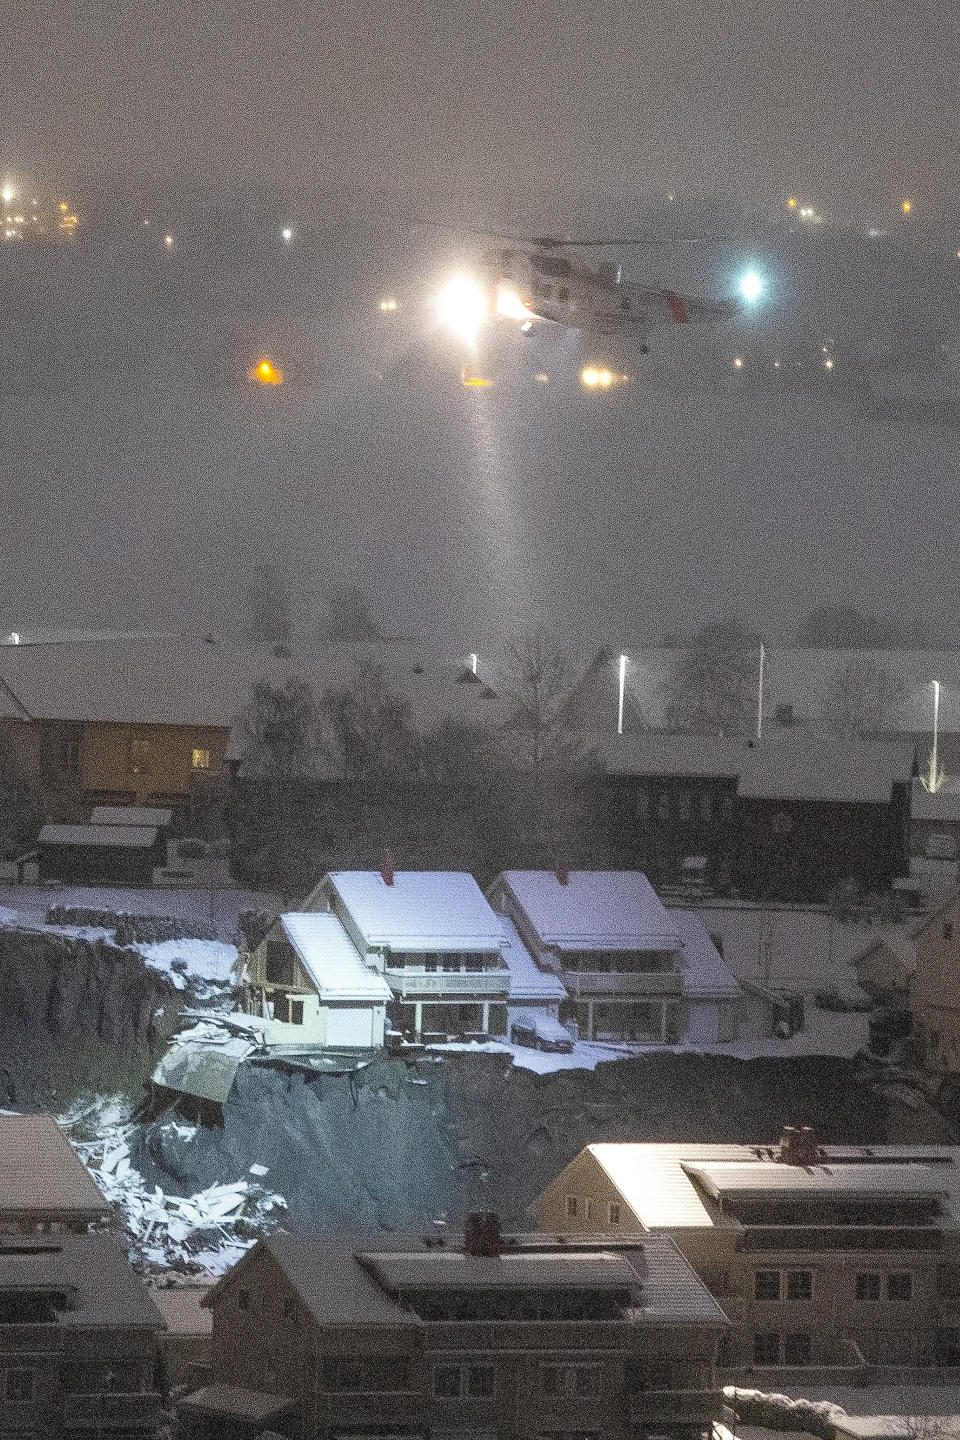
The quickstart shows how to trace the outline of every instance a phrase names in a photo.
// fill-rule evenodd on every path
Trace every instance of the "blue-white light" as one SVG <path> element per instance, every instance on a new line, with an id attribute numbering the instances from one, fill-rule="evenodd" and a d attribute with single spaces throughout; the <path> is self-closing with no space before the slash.
<path id="1" fill-rule="evenodd" d="M 739 292 L 743 300 L 750 305 L 756 304 L 762 295 L 765 288 L 763 278 L 756 270 L 750 269 L 739 280 Z"/>

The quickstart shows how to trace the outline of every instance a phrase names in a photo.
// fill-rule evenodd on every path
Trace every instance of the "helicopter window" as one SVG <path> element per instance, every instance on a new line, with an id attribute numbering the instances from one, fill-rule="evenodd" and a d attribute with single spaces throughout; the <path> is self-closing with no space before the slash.
<path id="1" fill-rule="evenodd" d="M 631 307 L 631 299 L 628 297 L 621 298 L 620 307 L 623 310 L 629 310 Z"/>
<path id="2" fill-rule="evenodd" d="M 571 274 L 571 264 L 565 257 L 540 254 L 535 253 L 530 256 L 531 265 L 536 272 L 544 276 L 555 277 L 567 276 Z"/>

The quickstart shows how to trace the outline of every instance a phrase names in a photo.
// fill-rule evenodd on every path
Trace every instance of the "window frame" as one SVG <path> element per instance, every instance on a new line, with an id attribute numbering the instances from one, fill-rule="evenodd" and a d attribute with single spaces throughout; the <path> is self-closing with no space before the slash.
<path id="1" fill-rule="evenodd" d="M 909 1271 L 902 1272 L 898 1271 L 887 1272 L 886 1279 L 886 1298 L 889 1303 L 902 1304 L 911 1303 L 913 1299 L 913 1274 Z M 895 1287 L 900 1289 L 901 1285 L 907 1292 L 903 1295 L 896 1295 L 892 1293 Z"/>
<path id="2" fill-rule="evenodd" d="M 782 1301 L 783 1287 L 782 1276 L 780 1270 L 756 1270 L 754 1274 L 754 1301 L 764 1303 L 776 1303 Z M 775 1287 L 771 1285 L 771 1289 L 775 1288 L 775 1293 L 765 1294 L 761 1292 L 763 1286 L 762 1281 L 771 1280 L 775 1282 Z"/>
<path id="3" fill-rule="evenodd" d="M 812 1270 L 805 1269 L 787 1270 L 786 1273 L 785 1299 L 791 1303 L 810 1303 L 814 1297 L 814 1274 Z M 796 1287 L 793 1283 L 802 1279 L 808 1284 L 807 1294 L 791 1294 L 791 1289 Z"/>
<path id="4" fill-rule="evenodd" d="M 872 1304 L 881 1302 L 883 1298 L 882 1274 L 878 1271 L 865 1271 L 856 1273 L 855 1290 L 856 1303 L 867 1303 Z M 876 1292 L 871 1294 L 864 1293 L 868 1288 Z"/>
<path id="5" fill-rule="evenodd" d="M 579 1197 L 569 1194 L 565 1196 L 565 1218 L 568 1220 L 579 1218 Z"/>
<path id="6" fill-rule="evenodd" d="M 779 1332 L 754 1332 L 753 1341 L 753 1364 L 763 1366 L 779 1365 L 781 1362 L 782 1344 Z M 773 1353 L 773 1357 L 760 1353 L 768 1348 Z M 772 1342 L 769 1347 L 764 1342 Z"/>
<path id="7" fill-rule="evenodd" d="M 784 1333 L 782 1346 L 783 1362 L 784 1366 L 803 1368 L 812 1364 L 812 1336 L 807 1332 Z M 797 1346 L 797 1342 L 805 1342 L 799 1346 L 802 1356 L 793 1352 Z"/>
<path id="8" fill-rule="evenodd" d="M 445 1362 L 434 1364 L 432 1374 L 432 1398 L 445 1400 L 458 1399 L 462 1397 L 464 1385 L 463 1366 L 455 1363 Z M 438 1386 L 439 1377 L 446 1372 L 457 1377 L 457 1386 L 456 1390 L 445 1391 Z"/>

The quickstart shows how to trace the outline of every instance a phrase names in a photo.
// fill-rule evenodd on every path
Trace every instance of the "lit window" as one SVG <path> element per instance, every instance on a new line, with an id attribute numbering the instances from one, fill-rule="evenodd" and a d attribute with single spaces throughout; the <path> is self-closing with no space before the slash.
<path id="1" fill-rule="evenodd" d="M 192 751 L 191 765 L 194 770 L 206 770 L 210 768 L 210 753 L 209 749 L 195 748 Z"/>

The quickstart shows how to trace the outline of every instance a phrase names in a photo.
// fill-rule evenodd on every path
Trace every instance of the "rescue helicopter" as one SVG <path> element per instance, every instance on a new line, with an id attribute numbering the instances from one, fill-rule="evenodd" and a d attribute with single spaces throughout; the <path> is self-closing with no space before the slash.
<path id="1" fill-rule="evenodd" d="M 528 335 L 538 321 L 582 332 L 587 337 L 626 339 L 642 353 L 648 353 L 651 332 L 674 325 L 693 323 L 718 324 L 731 319 L 757 303 L 764 289 L 761 276 L 751 268 L 739 280 L 739 298 L 710 300 L 673 291 L 624 283 L 620 264 L 603 264 L 594 269 L 572 251 L 665 243 L 621 238 L 577 240 L 553 237 L 518 237 L 501 235 L 490 237 L 512 241 L 510 247 L 484 253 L 477 276 L 458 274 L 441 291 L 436 301 L 441 318 L 472 344 L 486 321 L 514 322 Z"/>

